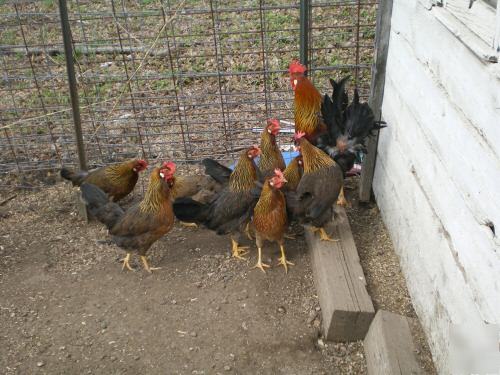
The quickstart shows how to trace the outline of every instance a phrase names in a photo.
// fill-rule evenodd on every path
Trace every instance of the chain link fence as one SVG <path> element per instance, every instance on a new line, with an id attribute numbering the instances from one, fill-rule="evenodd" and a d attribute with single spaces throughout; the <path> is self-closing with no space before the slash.
<path id="1" fill-rule="evenodd" d="M 286 128 L 293 129 L 293 96 L 287 76 L 288 63 L 299 56 L 300 3 L 296 1 L 265 0 L 152 0 L 120 1 L 70 0 L 68 4 L 85 151 L 89 166 L 93 167 L 141 156 L 152 162 L 156 159 L 171 159 L 177 162 L 192 162 L 208 156 L 227 161 L 246 145 L 258 142 L 259 129 L 268 117 L 280 118 L 285 131 L 280 137 L 284 144 L 289 143 L 291 135 L 286 133 Z M 0 84 L 0 188 L 31 187 L 55 181 L 55 171 L 64 165 L 77 167 L 78 163 L 58 5 L 54 0 L 0 2 L 0 61 L 2 74 Z M 328 78 L 351 74 L 351 89 L 356 85 L 364 98 L 368 97 L 375 32 L 377 1 L 339 1 L 311 1 L 308 28 L 309 75 L 321 92 L 331 92 Z"/>

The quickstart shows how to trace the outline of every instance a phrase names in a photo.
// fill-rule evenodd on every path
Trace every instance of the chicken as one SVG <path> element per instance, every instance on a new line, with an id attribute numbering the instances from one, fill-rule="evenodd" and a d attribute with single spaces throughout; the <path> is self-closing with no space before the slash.
<path id="1" fill-rule="evenodd" d="M 303 174 L 303 165 L 302 156 L 298 155 L 291 161 L 284 171 L 284 178 L 287 180 L 287 184 L 284 186 L 286 191 L 292 190 L 290 191 L 295 191 L 298 185 Z"/>
<path id="2" fill-rule="evenodd" d="M 210 176 L 202 175 L 186 175 L 184 176 L 175 177 L 175 183 L 172 189 L 171 194 L 172 199 L 174 200 L 178 198 L 189 197 L 201 203 L 209 203 L 213 198 L 222 188 L 224 184 L 219 183 Z M 190 223 L 179 221 L 181 225 L 188 227 L 197 227 L 197 223 Z"/>
<path id="3" fill-rule="evenodd" d="M 381 121 L 376 121 L 373 112 L 367 103 L 360 103 L 358 91 L 354 90 L 354 97 L 352 103 L 347 105 L 348 98 L 344 87 L 346 82 L 349 77 L 345 77 L 338 84 L 335 80 L 330 80 L 333 90 L 332 99 L 327 95 L 324 96 L 323 104 L 321 108 L 322 118 L 327 126 L 328 132 L 319 138 L 317 146 L 330 155 L 342 168 L 345 174 L 353 167 L 356 158 L 357 151 L 366 152 L 365 141 L 374 131 L 385 127 L 385 122 Z"/>
<path id="4" fill-rule="evenodd" d="M 150 176 L 149 185 L 142 201 L 125 211 L 116 203 L 110 201 L 104 191 L 95 185 L 85 182 L 81 185 L 82 197 L 90 212 L 95 218 L 107 226 L 113 242 L 128 253 L 123 260 L 123 267 L 132 270 L 130 263 L 131 252 L 137 252 L 140 256 L 145 270 L 151 273 L 153 270 L 160 269 L 150 267 L 146 258 L 146 254 L 152 244 L 169 232 L 174 224 L 174 217 L 172 208 L 171 191 L 174 183 L 175 163 L 169 162 L 154 169 Z"/>
<path id="5" fill-rule="evenodd" d="M 327 126 L 328 132 L 320 136 L 317 141 L 317 146 L 331 156 L 342 169 L 345 176 L 353 167 L 359 152 L 366 152 L 365 139 L 374 133 L 374 131 L 385 127 L 385 122 L 381 121 L 376 121 L 373 112 L 367 103 L 360 103 L 358 91 L 354 90 L 354 97 L 352 103 L 348 105 L 348 98 L 347 93 L 344 87 L 349 77 L 348 75 L 337 83 L 335 80 L 329 80 L 333 88 L 332 98 L 325 94 L 321 109 L 323 121 Z M 343 205 L 347 205 L 342 188 L 339 198 L 339 204 Z"/>
<path id="6" fill-rule="evenodd" d="M 247 248 L 239 246 L 239 238 L 241 233 L 250 221 L 251 214 L 256 201 L 252 191 L 258 179 L 258 174 L 257 167 L 254 160 L 261 152 L 260 148 L 255 145 L 243 151 L 236 166 L 230 175 L 228 183 L 210 203 L 206 204 L 201 203 L 189 198 L 180 198 L 175 200 L 173 205 L 175 216 L 180 220 L 187 222 L 193 222 L 202 224 L 209 229 L 214 231 L 218 234 L 231 234 L 232 254 L 235 258 L 245 259 L 243 256 Z"/>
<path id="7" fill-rule="evenodd" d="M 275 169 L 277 168 L 283 171 L 286 166 L 281 152 L 276 142 L 276 137 L 279 133 L 280 129 L 280 125 L 279 120 L 275 119 L 269 120 L 267 125 L 262 132 L 260 146 L 262 153 L 258 163 L 258 167 L 263 177 L 268 177 L 273 175 Z"/>
<path id="8" fill-rule="evenodd" d="M 286 273 L 288 270 L 288 265 L 294 265 L 286 259 L 284 247 L 284 236 L 287 225 L 287 217 L 285 197 L 282 191 L 279 191 L 287 181 L 284 177 L 283 173 L 280 169 L 276 168 L 274 172 L 274 176 L 266 179 L 263 185 L 258 202 L 256 204 L 253 212 L 252 225 L 255 232 L 256 242 L 258 250 L 258 261 L 254 268 L 260 268 L 264 273 L 266 268 L 271 266 L 262 262 L 262 248 L 265 240 L 279 243 L 281 253 L 279 260 L 279 264 L 283 265 Z"/>
<path id="9" fill-rule="evenodd" d="M 97 186 L 112 198 L 116 202 L 128 195 L 134 188 L 138 180 L 138 174 L 147 168 L 147 161 L 139 159 L 134 159 L 121 163 L 107 166 L 96 169 L 89 172 L 85 171 L 74 172 L 66 168 L 61 168 L 61 177 L 72 182 L 73 186 L 79 186 L 85 182 Z"/>
<path id="10" fill-rule="evenodd" d="M 320 110 L 321 112 L 322 97 L 317 89 L 305 75 L 306 67 L 297 61 L 292 61 L 289 68 L 289 72 L 291 85 L 294 92 L 294 106 L 295 132 L 304 132 L 306 137 L 311 143 L 315 144 L 318 136 L 326 132 L 326 125 L 321 121 Z"/>
<path id="11" fill-rule="evenodd" d="M 283 187 L 282 191 L 284 192 L 287 203 L 287 214 L 288 222 L 290 223 L 294 220 L 293 211 L 290 207 L 291 203 L 289 201 L 291 198 L 291 194 L 295 192 L 302 177 L 303 173 L 303 165 L 302 156 L 298 155 L 290 162 L 283 173 L 284 177 L 287 181 L 286 185 Z M 295 239 L 294 234 L 285 234 L 285 238 L 291 239 Z"/>
<path id="12" fill-rule="evenodd" d="M 304 173 L 298 185 L 295 193 L 289 192 L 290 199 L 287 199 L 287 203 L 290 202 L 290 208 L 293 212 L 294 217 L 298 219 L 300 222 L 310 224 L 314 232 L 319 232 L 321 240 L 333 241 L 323 228 L 333 215 L 332 207 L 338 198 L 343 182 L 343 173 L 341 168 L 335 161 L 322 151 L 310 143 L 306 138 L 304 132 L 297 132 L 294 138 L 303 160 Z"/>

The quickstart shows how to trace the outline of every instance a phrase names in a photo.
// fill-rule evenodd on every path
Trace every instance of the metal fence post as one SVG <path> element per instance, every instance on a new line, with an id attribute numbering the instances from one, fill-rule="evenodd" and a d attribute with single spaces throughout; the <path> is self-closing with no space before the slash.
<path id="1" fill-rule="evenodd" d="M 71 37 L 71 32 L 69 23 L 67 5 L 66 0 L 59 0 L 59 7 L 63 38 L 67 71 L 71 101 L 74 125 L 75 134 L 77 146 L 80 168 L 83 170 L 87 170 L 87 165 L 82 133 L 78 92 L 73 57 Z"/>
<path id="2" fill-rule="evenodd" d="M 309 22 L 310 4 L 310 0 L 300 0 L 300 48 L 299 46 L 300 60 L 301 64 L 307 66 L 308 62 L 309 38 Z"/>

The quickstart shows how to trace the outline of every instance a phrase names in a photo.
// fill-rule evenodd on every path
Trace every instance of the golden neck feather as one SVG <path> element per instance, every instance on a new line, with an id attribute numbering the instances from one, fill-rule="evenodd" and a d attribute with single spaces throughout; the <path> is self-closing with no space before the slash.
<path id="1" fill-rule="evenodd" d="M 294 158 L 289 164 L 284 171 L 284 176 L 287 181 L 286 187 L 291 190 L 295 190 L 301 178 L 300 171 L 300 167 L 297 158 Z"/>
<path id="2" fill-rule="evenodd" d="M 276 156 L 280 157 L 281 153 L 278 146 L 276 142 L 276 137 L 268 132 L 267 129 L 262 133 L 260 147 L 262 151 L 261 156 L 259 160 L 259 167 L 261 171 L 276 167 L 282 168 L 285 166 L 280 166 L 276 165 Z"/>
<path id="3" fill-rule="evenodd" d="M 322 168 L 334 166 L 335 164 L 334 160 L 324 152 L 313 145 L 309 143 L 308 139 L 302 138 L 300 144 L 301 152 L 303 160 L 304 173 L 310 173 Z"/>
<path id="4" fill-rule="evenodd" d="M 236 192 L 248 191 L 254 187 L 257 179 L 257 175 L 255 163 L 252 159 L 248 158 L 247 151 L 244 151 L 241 155 L 239 160 L 233 171 L 230 176 L 229 187 L 231 191 Z"/>
<path id="5" fill-rule="evenodd" d="M 321 95 L 307 77 L 304 77 L 298 84 L 295 91 L 294 103 L 294 107 L 295 129 L 303 131 L 309 134 L 315 130 L 319 123 L 319 116 L 321 109 L 321 105 L 322 99 Z"/>
<path id="6" fill-rule="evenodd" d="M 133 171 L 133 165 L 134 161 L 133 160 L 122 163 L 108 166 L 106 169 L 106 174 L 108 178 L 113 179 L 120 179 L 126 176 L 131 176 L 135 173 L 137 173 Z"/>
<path id="7" fill-rule="evenodd" d="M 147 190 L 144 197 L 139 206 L 141 211 L 144 212 L 156 213 L 161 211 L 165 202 L 169 199 L 170 191 L 167 185 L 161 179 L 158 172 L 159 167 L 152 172 Z"/>
<path id="8" fill-rule="evenodd" d="M 274 210 L 275 206 L 272 201 L 278 196 L 282 193 L 277 189 L 272 188 L 269 183 L 269 179 L 266 179 L 262 189 L 261 194 L 257 203 L 255 207 L 255 211 L 261 213 L 265 213 Z"/>

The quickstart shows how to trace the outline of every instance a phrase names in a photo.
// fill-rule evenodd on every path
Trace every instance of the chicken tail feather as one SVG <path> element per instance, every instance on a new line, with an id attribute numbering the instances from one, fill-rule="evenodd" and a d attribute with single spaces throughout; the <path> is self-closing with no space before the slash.
<path id="1" fill-rule="evenodd" d="M 375 131 L 383 128 L 386 126 L 384 121 L 376 121 L 374 114 L 368 103 L 360 103 L 359 98 L 359 93 L 355 89 L 353 101 L 347 109 L 345 115 L 346 119 L 345 124 L 346 131 L 349 139 L 353 140 L 352 144 L 364 144 L 364 140 L 369 136 L 374 134 Z"/>
<path id="2" fill-rule="evenodd" d="M 124 211 L 119 205 L 111 201 L 106 193 L 98 187 L 92 184 L 87 183 L 83 183 L 80 188 L 82 194 L 82 198 L 86 205 L 91 215 L 110 229 L 114 226 L 123 215 Z"/>
<path id="3" fill-rule="evenodd" d="M 218 162 L 210 158 L 206 158 L 201 161 L 205 168 L 205 173 L 210 176 L 218 182 L 222 184 L 228 183 L 232 170 L 226 167 Z"/>
<path id="4" fill-rule="evenodd" d="M 88 172 L 84 171 L 75 172 L 71 170 L 64 167 L 63 167 L 60 172 L 62 178 L 63 178 L 72 182 L 73 186 L 80 186 L 83 182 L 85 178 L 88 174 Z"/>
<path id="5" fill-rule="evenodd" d="M 206 219 L 207 209 L 209 206 L 196 201 L 190 198 L 184 197 L 186 198 L 179 198 L 174 201 L 173 206 L 174 213 L 177 219 L 184 222 L 193 223 L 203 223 Z"/>

